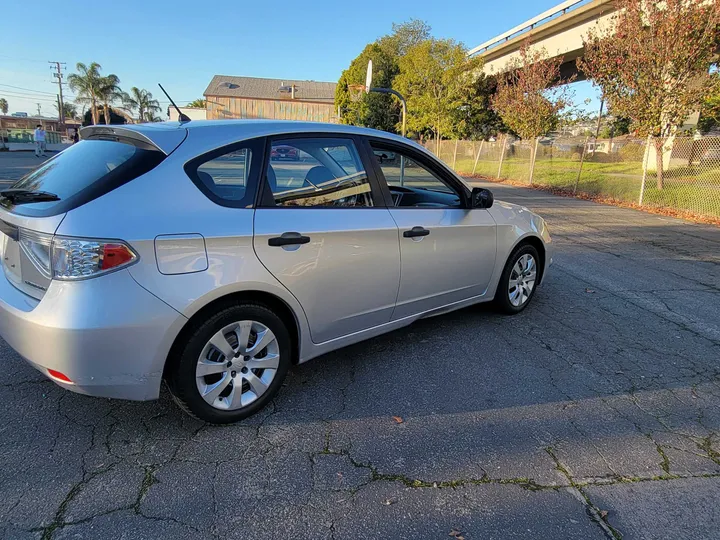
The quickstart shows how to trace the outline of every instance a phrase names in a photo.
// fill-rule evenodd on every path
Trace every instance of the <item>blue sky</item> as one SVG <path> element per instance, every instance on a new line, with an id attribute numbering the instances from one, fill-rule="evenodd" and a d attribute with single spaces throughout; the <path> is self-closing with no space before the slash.
<path id="1" fill-rule="evenodd" d="M 114 3 L 5 0 L 3 11 L 3 30 L 0 34 L 0 95 L 8 100 L 11 112 L 22 111 L 35 115 L 39 101 L 43 115 L 53 116 L 57 85 L 52 83 L 49 60 L 66 62 L 69 73 L 79 61 L 100 63 L 105 74 L 114 73 L 120 77 L 122 89 L 138 86 L 150 90 L 164 107 L 167 103 L 156 84 L 161 82 L 178 104 L 199 98 L 214 74 L 336 81 L 342 71 L 367 43 L 390 31 L 392 23 L 414 18 L 427 21 L 436 37 L 457 39 L 470 48 L 558 4 L 560 0 L 505 0 L 501 2 L 482 0 L 409 0 L 349 2 L 324 0 L 271 2 L 257 1 L 208 2 L 132 0 Z M 589 97 L 594 98 L 589 109 L 598 110 L 597 91 L 587 83 L 575 83 L 577 104 Z"/>

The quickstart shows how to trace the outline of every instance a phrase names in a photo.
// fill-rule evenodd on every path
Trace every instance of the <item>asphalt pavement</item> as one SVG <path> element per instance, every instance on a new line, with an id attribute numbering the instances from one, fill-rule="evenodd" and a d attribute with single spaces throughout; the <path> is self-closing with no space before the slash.
<path id="1" fill-rule="evenodd" d="M 8 184 L 17 180 L 40 165 L 47 159 L 55 154 L 55 152 L 48 152 L 46 157 L 39 157 L 35 156 L 34 152 L 23 151 L 17 152 L 0 152 L 0 185 Z"/>
<path id="2" fill-rule="evenodd" d="M 327 355 L 293 369 L 274 404 L 246 422 L 224 427 L 207 426 L 180 413 L 165 391 L 157 402 L 137 403 L 90 398 L 63 391 L 26 364 L 3 342 L 0 349 L 0 538 L 111 539 L 160 538 L 464 539 L 549 538 L 702 539 L 720 537 L 720 229 L 510 186 L 490 185 L 498 198 L 524 205 L 546 216 L 557 247 L 555 261 L 533 304 L 518 317 L 499 316 L 487 307 L 477 307 L 421 321 L 405 329 Z"/>

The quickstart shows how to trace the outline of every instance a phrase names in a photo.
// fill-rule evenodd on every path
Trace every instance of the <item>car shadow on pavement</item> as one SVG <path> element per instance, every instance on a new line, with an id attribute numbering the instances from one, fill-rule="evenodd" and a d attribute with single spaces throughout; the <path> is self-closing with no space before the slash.
<path id="1" fill-rule="evenodd" d="M 264 515 L 263 532 L 300 519 L 311 528 L 296 537 L 329 537 L 328 530 L 354 532 L 377 523 L 395 537 L 418 537 L 416 524 L 449 524 L 447 517 L 479 527 L 498 515 L 522 518 L 553 496 L 542 516 L 532 515 L 532 526 L 543 520 L 555 526 L 592 520 L 599 538 L 608 533 L 602 526 L 632 527 L 624 509 L 636 504 L 635 494 L 666 489 L 673 509 L 698 505 L 689 486 L 681 503 L 672 498 L 677 486 L 686 481 L 715 506 L 719 490 L 699 487 L 720 477 L 720 314 L 716 309 L 720 286 L 717 234 L 705 227 L 683 226 L 649 215 L 625 217 L 626 210 L 584 203 L 565 208 L 565 198 L 547 216 L 557 248 L 555 262 L 531 305 L 517 317 L 499 316 L 486 304 L 419 321 L 403 329 L 345 348 L 293 368 L 274 402 L 252 418 L 231 426 L 208 426 L 180 412 L 164 389 L 156 402 L 126 402 L 91 398 L 63 391 L 26 364 L 4 344 L 0 347 L 4 375 L 0 386 L 3 414 L 0 423 L 0 537 L 4 521 L 24 530 L 73 522 L 77 528 L 122 515 L 121 523 L 148 516 L 145 526 L 182 523 L 188 535 L 211 529 L 223 534 L 238 534 Z M 666 523 L 668 528 L 699 538 L 712 519 L 705 512 L 691 522 Z M 587 533 L 554 530 L 543 536 L 589 538 Z M 494 514 L 487 509 L 504 496 L 510 501 Z M 539 532 L 523 525 L 517 536 L 537 537 Z M 475 537 L 494 536 L 480 527 Z M 576 510 L 556 513 L 566 503 Z M 612 513 L 603 518 L 603 504 Z"/>

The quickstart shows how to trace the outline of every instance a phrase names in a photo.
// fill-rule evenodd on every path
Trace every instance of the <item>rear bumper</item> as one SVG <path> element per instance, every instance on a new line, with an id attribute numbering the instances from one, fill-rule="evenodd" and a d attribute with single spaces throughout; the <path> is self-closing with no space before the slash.
<path id="1" fill-rule="evenodd" d="M 42 299 L 38 301 L 26 295 L 13 286 L 0 269 L 0 335 L 27 361 L 62 387 L 72 391 L 93 396 L 137 400 L 154 399 L 158 397 L 164 363 L 173 340 L 186 320 L 183 316 L 137 284 L 126 270 L 79 282 L 53 281 Z M 48 370 L 55 370 L 67 376 L 73 383 L 65 382 L 51 376 Z"/>

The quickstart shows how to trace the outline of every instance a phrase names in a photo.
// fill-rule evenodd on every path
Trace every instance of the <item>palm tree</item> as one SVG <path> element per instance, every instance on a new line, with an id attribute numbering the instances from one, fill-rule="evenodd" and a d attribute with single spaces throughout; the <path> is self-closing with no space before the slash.
<path id="1" fill-rule="evenodd" d="M 158 102 L 149 91 L 132 86 L 130 93 L 123 95 L 123 102 L 125 107 L 132 111 L 137 110 L 138 118 L 138 122 L 151 121 L 157 121 L 154 113 L 159 112 L 161 109 Z"/>
<path id="2" fill-rule="evenodd" d="M 3 114 L 7 114 L 9 108 L 7 100 L 4 98 L 0 98 L 0 110 Z"/>
<path id="3" fill-rule="evenodd" d="M 188 104 L 187 107 L 192 108 L 206 108 L 206 100 L 201 98 L 198 98 Z"/>
<path id="4" fill-rule="evenodd" d="M 148 122 L 161 122 L 162 118 L 158 115 L 151 111 L 149 111 L 145 113 L 145 120 Z"/>
<path id="5" fill-rule="evenodd" d="M 97 105 L 100 96 L 99 91 L 103 84 L 102 80 L 103 78 L 100 74 L 101 65 L 93 61 L 88 67 L 83 62 L 79 62 L 75 65 L 78 72 L 68 75 L 68 83 L 70 87 L 77 95 L 76 102 L 90 104 L 93 124 L 99 124 L 99 118 Z"/>
<path id="6" fill-rule="evenodd" d="M 77 106 L 71 103 L 63 102 L 63 113 L 62 118 L 68 118 L 73 119 L 77 118 Z M 56 110 L 60 109 L 58 104 L 55 105 Z"/>
<path id="7" fill-rule="evenodd" d="M 120 80 L 115 74 L 111 74 L 102 78 L 98 92 L 98 97 L 103 101 L 105 123 L 110 125 L 110 104 L 118 100 L 120 100 L 125 96 L 119 87 Z"/>

